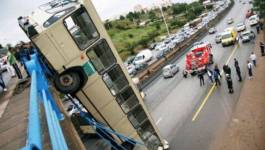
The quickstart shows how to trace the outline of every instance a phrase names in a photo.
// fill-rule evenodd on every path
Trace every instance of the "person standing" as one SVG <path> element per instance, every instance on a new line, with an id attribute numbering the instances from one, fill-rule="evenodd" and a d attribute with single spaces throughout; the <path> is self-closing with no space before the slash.
<path id="1" fill-rule="evenodd" d="M 221 86 L 221 84 L 220 80 L 221 76 L 220 71 L 217 65 L 216 64 L 213 72 L 213 76 L 217 87 L 218 85 Z"/>
<path id="2" fill-rule="evenodd" d="M 254 66 L 256 67 L 256 56 L 254 52 L 252 52 L 250 56 L 250 58 L 252 61 Z"/>
<path id="3" fill-rule="evenodd" d="M 260 42 L 260 43 L 261 56 L 264 56 L 265 54 L 265 46 L 263 42 Z"/>
<path id="4" fill-rule="evenodd" d="M 16 62 L 16 59 L 12 52 L 13 52 L 14 49 L 10 47 L 8 50 L 7 57 L 8 55 L 8 61 L 10 65 L 12 65 L 15 71 L 18 78 L 21 79 L 23 78 L 20 70 Z"/>
<path id="5" fill-rule="evenodd" d="M 229 92 L 231 95 L 234 91 L 233 88 L 233 84 L 231 76 L 228 74 L 226 74 L 226 79 L 228 87 Z"/>
<path id="6" fill-rule="evenodd" d="M 7 91 L 7 89 L 5 83 L 3 79 L 3 75 L 2 77 L 3 72 L 0 72 L 0 86 L 2 87 L 3 91 Z"/>
<path id="7" fill-rule="evenodd" d="M 213 71 L 209 69 L 207 69 L 207 73 L 209 80 L 211 83 L 212 85 L 214 83 L 213 78 Z"/>
<path id="8" fill-rule="evenodd" d="M 200 81 L 200 86 L 204 86 L 204 73 L 201 71 L 198 72 L 198 77 Z"/>
<path id="9" fill-rule="evenodd" d="M 260 32 L 260 26 L 258 25 L 256 26 L 257 34 L 261 33 Z"/>
<path id="10" fill-rule="evenodd" d="M 241 70 L 239 66 L 238 60 L 235 58 L 234 59 L 234 64 L 238 78 L 238 81 L 241 82 L 242 81 Z"/>
<path id="11" fill-rule="evenodd" d="M 253 66 L 251 62 L 249 61 L 247 61 L 247 65 L 248 71 L 249 79 L 253 79 L 253 74 L 252 69 L 253 71 Z"/>
<path id="12" fill-rule="evenodd" d="M 224 65 L 223 68 L 223 70 L 225 74 L 229 74 L 231 77 L 231 69 L 228 65 Z"/>

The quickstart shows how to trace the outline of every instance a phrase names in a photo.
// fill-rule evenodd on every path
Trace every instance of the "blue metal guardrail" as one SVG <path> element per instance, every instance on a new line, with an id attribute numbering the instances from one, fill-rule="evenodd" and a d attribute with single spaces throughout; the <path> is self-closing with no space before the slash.
<path id="1" fill-rule="evenodd" d="M 68 150 L 68 149 L 60 124 L 60 120 L 62 120 L 63 116 L 56 105 L 51 93 L 49 91 L 49 87 L 48 82 L 44 74 L 51 74 L 43 62 L 38 58 L 38 54 L 33 54 L 30 61 L 25 62 L 27 69 L 31 76 L 31 85 L 30 94 L 29 109 L 28 134 L 27 143 L 23 150 L 42 150 L 42 136 L 40 119 L 40 104 L 43 104 L 45 112 L 46 119 L 48 127 L 49 133 L 52 149 L 57 150 Z M 124 142 L 126 142 L 132 145 L 145 145 L 141 142 L 136 140 L 118 133 L 112 130 L 104 125 L 97 122 L 95 120 L 89 113 L 83 112 L 81 108 L 73 100 L 72 95 L 66 95 L 78 109 L 80 113 L 81 117 L 82 117 L 86 120 L 88 125 L 93 126 L 98 136 L 104 140 L 115 150 L 128 150 L 124 146 L 116 141 L 113 136 L 116 136 Z"/>
<path id="2" fill-rule="evenodd" d="M 38 58 L 37 54 L 31 55 L 31 60 L 26 62 L 26 66 L 31 76 L 31 85 L 30 94 L 29 107 L 28 130 L 28 134 L 26 146 L 22 150 L 42 150 L 42 136 L 40 119 L 40 105 L 42 104 L 44 108 L 51 143 L 52 149 L 57 150 L 68 150 L 68 149 L 60 124 L 60 120 L 64 119 L 62 114 L 61 114 L 52 97 L 52 95 L 49 91 L 49 87 L 48 82 L 45 76 L 45 72 L 43 70 Z"/>

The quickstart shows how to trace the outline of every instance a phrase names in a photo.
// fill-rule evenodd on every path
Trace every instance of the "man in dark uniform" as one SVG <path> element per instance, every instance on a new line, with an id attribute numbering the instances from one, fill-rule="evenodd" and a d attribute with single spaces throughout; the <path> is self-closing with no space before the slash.
<path id="1" fill-rule="evenodd" d="M 231 76 L 228 74 L 226 74 L 226 79 L 229 91 L 230 95 L 231 94 L 234 92 L 233 89 L 233 84 Z"/>
<path id="2" fill-rule="evenodd" d="M 238 81 L 241 82 L 242 81 L 241 70 L 239 66 L 238 60 L 235 58 L 234 59 L 234 65 L 237 73 L 238 79 Z"/>

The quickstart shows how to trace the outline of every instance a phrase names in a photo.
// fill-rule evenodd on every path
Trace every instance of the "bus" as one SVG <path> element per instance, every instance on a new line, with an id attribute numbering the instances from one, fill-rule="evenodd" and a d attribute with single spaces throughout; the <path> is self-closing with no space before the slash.
<path id="1" fill-rule="evenodd" d="M 56 89 L 63 94 L 69 94 L 78 99 L 92 116 L 98 121 L 108 126 L 112 129 L 126 136 L 141 140 L 145 145 L 142 149 L 156 150 L 159 149 L 168 149 L 169 145 L 162 137 L 157 127 L 148 111 L 138 90 L 132 81 L 122 61 L 104 27 L 102 22 L 90 0 L 77 1 L 71 0 L 55 0 L 48 3 L 41 5 L 28 16 L 18 18 L 18 22 L 20 26 L 40 52 L 51 69 L 56 73 L 53 77 L 53 82 Z M 125 141 L 118 141 L 122 144 Z"/>

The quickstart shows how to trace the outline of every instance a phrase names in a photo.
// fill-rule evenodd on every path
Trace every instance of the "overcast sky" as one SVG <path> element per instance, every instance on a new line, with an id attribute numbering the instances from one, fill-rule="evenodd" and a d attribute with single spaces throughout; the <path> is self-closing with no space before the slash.
<path id="1" fill-rule="evenodd" d="M 49 0 L 1 0 L 0 11 L 0 44 L 6 45 L 4 44 L 10 43 L 14 44 L 21 40 L 23 41 L 27 41 L 26 37 L 17 24 L 17 20 L 18 16 L 26 16 L 28 15 L 41 4 L 51 1 Z M 117 16 L 121 14 L 123 14 L 132 10 L 135 5 L 140 4 L 144 6 L 151 6 L 159 2 L 159 0 L 92 0 L 102 20 L 103 20 Z M 172 2 L 190 2 L 194 0 L 192 0 L 172 0 Z"/>

